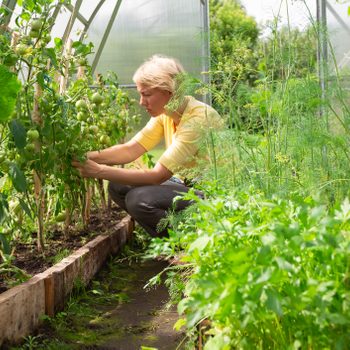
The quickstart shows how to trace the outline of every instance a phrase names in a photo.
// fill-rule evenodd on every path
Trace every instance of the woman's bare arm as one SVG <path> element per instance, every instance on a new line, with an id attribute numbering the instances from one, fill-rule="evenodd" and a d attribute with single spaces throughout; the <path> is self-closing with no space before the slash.
<path id="1" fill-rule="evenodd" d="M 77 168 L 81 176 L 108 180 L 112 182 L 137 186 L 140 185 L 153 185 L 160 184 L 169 179 L 173 174 L 161 164 L 157 163 L 153 169 L 143 169 L 145 170 L 131 169 L 119 168 L 97 163 L 91 160 L 87 160 L 86 162 L 82 163 L 75 161 L 72 162 L 73 166 Z"/>
<path id="2" fill-rule="evenodd" d="M 126 164 L 131 162 L 135 160 L 139 157 L 146 152 L 145 148 L 136 141 L 132 140 L 126 143 L 117 145 L 104 149 L 100 151 L 96 151 L 88 152 L 87 158 L 99 164 L 114 165 Z"/>

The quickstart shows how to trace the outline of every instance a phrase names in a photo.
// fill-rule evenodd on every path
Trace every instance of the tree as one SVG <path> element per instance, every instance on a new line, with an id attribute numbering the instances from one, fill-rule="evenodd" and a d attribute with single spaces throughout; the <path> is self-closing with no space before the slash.
<path id="1" fill-rule="evenodd" d="M 235 0 L 210 0 L 210 32 L 212 87 L 214 107 L 224 116 L 228 116 L 232 123 L 232 105 L 239 85 L 252 83 L 255 79 L 256 68 L 256 60 L 254 56 L 254 50 L 256 46 L 259 33 L 256 21 L 251 17 L 247 15 L 243 7 Z"/>

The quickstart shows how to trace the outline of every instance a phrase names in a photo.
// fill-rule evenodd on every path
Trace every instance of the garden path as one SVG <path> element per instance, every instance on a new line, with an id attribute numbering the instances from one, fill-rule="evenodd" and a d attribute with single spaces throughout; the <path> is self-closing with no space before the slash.
<path id="1" fill-rule="evenodd" d="M 172 327 L 179 317 L 174 307 L 167 309 L 166 304 L 169 299 L 169 295 L 167 289 L 163 284 L 151 289 L 147 291 L 143 288 L 149 279 L 166 267 L 166 263 L 157 261 L 148 261 L 141 264 L 130 266 L 134 274 L 133 279 L 129 281 L 130 285 L 128 289 L 129 302 L 118 305 L 111 313 L 110 317 L 119 320 L 121 329 L 107 341 L 99 345 L 97 349 L 134 350 L 139 349 L 143 346 L 156 348 L 160 350 L 175 350 L 185 335 L 175 331 Z"/>
<path id="2" fill-rule="evenodd" d="M 116 257 L 110 261 L 98 274 L 91 284 L 88 290 L 83 290 L 70 301 L 64 311 L 58 314 L 55 318 L 40 329 L 35 340 L 38 349 L 101 350 L 133 350 L 148 349 L 167 350 L 184 349 L 180 346 L 186 334 L 174 330 L 173 326 L 179 317 L 175 307 L 166 308 L 170 297 L 167 288 L 162 284 L 147 290 L 143 288 L 150 278 L 162 271 L 169 264 L 163 261 L 151 260 L 130 262 Z"/>

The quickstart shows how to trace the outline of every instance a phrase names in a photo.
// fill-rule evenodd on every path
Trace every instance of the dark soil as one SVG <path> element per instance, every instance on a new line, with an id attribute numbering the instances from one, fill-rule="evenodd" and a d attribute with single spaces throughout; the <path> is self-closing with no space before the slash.
<path id="1" fill-rule="evenodd" d="M 138 350 L 143 348 L 165 350 L 184 349 L 185 335 L 183 331 L 175 331 L 173 327 L 179 317 L 175 306 L 168 305 L 169 293 L 163 283 L 149 289 L 143 288 L 149 279 L 168 266 L 167 262 L 154 260 L 133 262 L 121 261 L 116 257 L 107 264 L 90 284 L 90 288 L 76 297 L 64 311 L 54 319 L 44 323 L 35 336 L 35 348 L 39 350 L 43 349 L 96 350 Z"/>
<path id="2" fill-rule="evenodd" d="M 110 319 L 114 319 L 117 325 L 116 331 L 104 339 L 96 342 L 96 349 L 105 350 L 130 350 L 141 349 L 142 346 L 165 350 L 172 350 L 179 349 L 185 334 L 182 332 L 175 331 L 173 327 L 179 317 L 175 306 L 166 306 L 169 299 L 168 291 L 164 284 L 160 284 L 155 288 L 145 290 L 144 287 L 148 280 L 167 266 L 167 262 L 155 261 L 148 261 L 142 264 L 136 264 L 129 266 L 129 270 L 133 272 L 134 277 L 130 282 L 128 296 L 130 299 L 128 303 L 123 303 L 117 306 L 110 314 Z"/>
<path id="3" fill-rule="evenodd" d="M 111 210 L 101 211 L 93 211 L 91 215 L 89 224 L 84 228 L 74 227 L 70 227 L 67 233 L 62 228 L 57 225 L 53 231 L 47 233 L 45 244 L 45 249 L 44 253 L 39 253 L 37 249 L 36 240 L 36 234 L 34 232 L 31 243 L 17 242 L 14 248 L 13 260 L 8 273 L 0 275 L 0 293 L 5 291 L 17 283 L 20 283 L 34 275 L 42 272 L 52 266 L 75 250 L 81 247 L 94 238 L 99 234 L 111 232 L 116 225 L 126 214 L 126 213 L 116 206 L 112 206 Z"/>

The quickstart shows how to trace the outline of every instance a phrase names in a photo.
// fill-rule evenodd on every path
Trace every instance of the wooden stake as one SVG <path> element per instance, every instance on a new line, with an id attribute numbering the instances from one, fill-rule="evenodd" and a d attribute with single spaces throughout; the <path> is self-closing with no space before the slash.
<path id="1" fill-rule="evenodd" d="M 44 175 L 35 170 L 33 171 L 34 185 L 34 189 L 37 208 L 38 229 L 37 236 L 37 247 L 39 252 L 44 251 L 44 224 L 45 202 L 45 195 L 43 187 L 43 179 Z M 39 84 L 36 82 L 34 85 L 34 98 L 33 109 L 31 118 L 34 124 L 42 125 L 42 119 L 40 115 L 39 104 L 39 99 L 42 94 L 42 90 Z M 35 152 L 40 153 L 41 147 L 39 140 L 34 141 L 35 148 Z"/>

